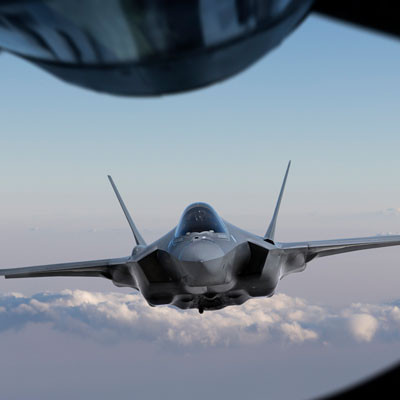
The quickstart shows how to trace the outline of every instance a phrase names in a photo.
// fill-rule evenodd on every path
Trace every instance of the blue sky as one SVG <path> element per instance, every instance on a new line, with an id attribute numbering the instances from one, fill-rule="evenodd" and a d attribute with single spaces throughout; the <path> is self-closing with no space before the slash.
<path id="1" fill-rule="evenodd" d="M 288 159 L 293 162 L 277 230 L 277 238 L 282 241 L 370 235 L 400 231 L 399 147 L 400 99 L 398 94 L 400 62 L 399 43 L 393 40 L 314 17 L 309 19 L 276 50 L 241 75 L 222 83 L 197 92 L 154 99 L 129 99 L 97 94 L 65 84 L 21 60 L 2 53 L 0 60 L 2 81 L 0 103 L 1 129 L 0 139 L 2 194 L 0 238 L 3 267 L 7 267 L 127 255 L 133 245 L 129 230 L 105 176 L 111 173 L 146 239 L 154 239 L 175 225 L 185 206 L 194 201 L 210 202 L 224 218 L 256 233 L 264 233 L 273 208 Z M 380 304 L 397 302 L 399 281 L 398 248 L 348 254 L 311 263 L 305 273 L 292 275 L 280 283 L 279 292 L 340 313 L 351 303 Z M 393 361 L 393 354 L 398 354 L 399 339 L 387 340 L 376 334 L 370 341 L 360 343 L 352 336 L 331 344 L 325 357 L 323 341 L 291 345 L 262 342 L 274 357 L 275 373 L 289 363 L 305 365 L 304 384 L 299 390 L 307 396 L 347 381 Z M 130 368 L 135 375 L 140 369 L 124 355 L 124 343 L 105 344 L 101 340 L 89 345 L 84 336 L 52 328 L 47 322 L 35 322 L 0 333 L 0 350 L 4 355 L 5 365 L 34 362 L 39 353 L 12 355 L 15 347 L 41 346 L 44 350 L 38 370 L 51 373 L 55 383 L 60 383 L 67 368 L 75 367 L 88 378 L 87 384 L 76 384 L 83 392 L 101 398 L 92 386 L 95 378 L 73 362 L 51 372 L 53 346 L 60 340 L 69 352 L 59 356 L 82 361 L 87 369 L 94 369 L 102 376 L 95 364 L 99 361 L 113 368 L 116 381 Z M 194 375 L 210 377 L 199 367 L 218 357 L 216 377 L 233 359 L 240 360 L 248 349 L 251 353 L 255 364 L 248 363 L 241 376 L 246 385 L 255 384 L 257 394 L 266 394 L 264 384 L 251 377 L 257 366 L 274 374 L 258 344 L 248 347 L 241 342 L 234 345 L 233 355 L 223 346 L 206 347 L 201 355 L 195 347 L 175 350 L 171 355 L 152 341 L 146 343 L 149 354 L 141 352 L 142 362 L 149 366 L 161 357 L 163 366 L 173 365 L 169 379 L 192 359 L 195 372 L 186 385 L 195 384 Z M 99 280 L 59 279 L 0 281 L 0 293 L 15 291 L 29 297 L 47 290 L 58 292 L 64 289 L 130 293 Z M 44 388 L 32 380 L 25 388 L 43 399 L 52 397 L 52 387 Z M 290 398 L 290 388 L 283 390 L 270 381 L 275 398 Z M 314 388 L 310 371 L 317 371 L 322 385 Z M 351 367 L 345 374 L 340 372 L 340 366 L 351 359 Z M 123 384 L 120 395 L 134 392 L 130 384 Z M 127 348 L 137 351 L 141 343 L 132 339 Z M 233 385 L 228 391 L 232 396 L 239 393 Z M 315 359 L 308 364 L 308 353 L 314 354 Z M 366 363 L 364 352 L 373 354 Z M 297 371 L 293 368 L 289 375 L 294 379 Z M 162 380 L 162 371 L 158 368 L 156 376 Z"/>

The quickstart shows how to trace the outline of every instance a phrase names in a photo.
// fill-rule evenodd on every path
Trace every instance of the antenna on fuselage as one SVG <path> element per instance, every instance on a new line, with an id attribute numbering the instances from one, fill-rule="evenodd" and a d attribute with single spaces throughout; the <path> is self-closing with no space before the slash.
<path id="1" fill-rule="evenodd" d="M 274 241 L 274 239 L 276 224 L 277 219 L 283 194 L 291 163 L 291 161 L 289 161 L 285 175 L 277 202 L 272 219 L 264 237 L 264 240 Z"/>
<path id="2" fill-rule="evenodd" d="M 135 239 L 137 245 L 146 245 L 146 243 L 143 238 L 139 232 L 130 215 L 125 205 L 111 176 L 109 175 L 108 174 L 108 178 L 111 184 L 117 198 L 129 224 Z"/>

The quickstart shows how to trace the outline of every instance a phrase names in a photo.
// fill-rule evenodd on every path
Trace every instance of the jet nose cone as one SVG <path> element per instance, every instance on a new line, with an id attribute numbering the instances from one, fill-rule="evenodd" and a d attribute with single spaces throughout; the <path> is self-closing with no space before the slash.
<path id="1" fill-rule="evenodd" d="M 220 258 L 224 256 L 224 252 L 218 245 L 213 242 L 209 240 L 199 239 L 195 239 L 190 243 L 185 246 L 181 251 L 178 256 L 181 261 L 198 262 L 204 262 L 215 259 Z"/>

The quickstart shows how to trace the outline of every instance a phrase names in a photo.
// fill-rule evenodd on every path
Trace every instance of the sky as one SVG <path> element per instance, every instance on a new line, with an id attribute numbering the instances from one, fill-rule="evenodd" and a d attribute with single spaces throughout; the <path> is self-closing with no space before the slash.
<path id="1" fill-rule="evenodd" d="M 398 41 L 312 16 L 277 49 L 237 77 L 196 92 L 150 99 L 131 99 L 98 94 L 63 83 L 26 62 L 1 53 L 0 140 L 1 201 L 0 216 L 1 268 L 125 256 L 132 251 L 133 238 L 105 175 L 111 174 L 146 241 L 152 241 L 175 226 L 185 206 L 197 200 L 211 203 L 223 218 L 255 234 L 265 234 L 288 160 L 293 160 L 275 236 L 279 242 L 400 233 L 399 136 L 400 114 L 399 82 L 400 56 Z M 251 300 L 243 306 L 212 313 L 181 312 L 170 307 L 150 308 L 133 290 L 116 288 L 107 280 L 82 278 L 53 278 L 0 281 L 0 384 L 8 399 L 42 399 L 80 397 L 104 399 L 114 394 L 124 397 L 137 393 L 143 399 L 191 397 L 195 399 L 216 395 L 238 399 L 251 391 L 253 398 L 310 398 L 348 384 L 396 361 L 400 348 L 399 250 L 395 247 L 328 257 L 309 264 L 305 272 L 282 279 L 275 298 Z"/>

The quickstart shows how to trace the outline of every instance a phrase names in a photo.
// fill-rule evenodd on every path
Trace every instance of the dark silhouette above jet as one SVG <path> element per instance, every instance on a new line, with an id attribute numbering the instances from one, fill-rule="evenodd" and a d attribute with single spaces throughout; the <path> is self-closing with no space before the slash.
<path id="1" fill-rule="evenodd" d="M 25 59 L 67 82 L 93 90 L 118 95 L 139 96 L 158 95 L 185 91 L 209 85 L 227 78 L 245 69 L 282 42 L 310 13 L 316 13 L 399 37 L 400 33 L 400 7 L 397 0 L 160 0 L 6 0 L 0 0 L 0 48 Z"/>
<path id="2" fill-rule="evenodd" d="M 253 297 L 273 295 L 280 279 L 291 273 L 303 271 L 308 263 L 316 258 L 353 251 L 396 245 L 400 245 L 400 235 L 289 243 L 281 243 L 274 240 L 277 218 L 289 170 L 289 163 L 271 222 L 264 237 L 247 232 L 222 219 L 210 205 L 203 203 L 195 203 L 188 206 L 184 211 L 177 226 L 165 235 L 148 246 L 133 221 L 111 177 L 109 179 L 133 233 L 136 244 L 130 256 L 121 258 L 59 264 L 9 269 L 0 269 L 0 275 L 11 278 L 66 276 L 104 277 L 111 280 L 117 286 L 131 287 L 140 291 L 151 306 L 164 305 L 173 305 L 182 309 L 198 309 L 201 314 L 205 310 L 217 310 L 230 305 L 239 305 Z"/>

